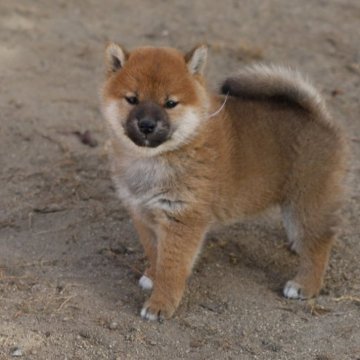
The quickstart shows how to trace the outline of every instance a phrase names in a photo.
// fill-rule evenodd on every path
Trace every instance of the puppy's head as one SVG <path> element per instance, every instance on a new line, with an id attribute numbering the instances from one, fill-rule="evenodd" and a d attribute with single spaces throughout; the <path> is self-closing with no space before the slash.
<path id="1" fill-rule="evenodd" d="M 116 139 L 132 149 L 143 154 L 156 154 L 167 151 L 174 150 L 191 139 L 197 132 L 208 111 L 209 101 L 203 82 L 202 73 L 206 62 L 207 50 L 206 46 L 198 46 L 186 55 L 172 48 L 156 48 L 148 47 L 140 48 L 128 53 L 117 44 L 111 43 L 106 50 L 107 78 L 101 93 L 103 114 L 110 126 L 110 130 Z"/>

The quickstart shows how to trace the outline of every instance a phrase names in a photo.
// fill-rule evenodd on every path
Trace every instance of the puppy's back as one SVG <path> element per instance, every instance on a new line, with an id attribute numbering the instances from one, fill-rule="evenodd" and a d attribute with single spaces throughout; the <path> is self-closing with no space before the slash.
<path id="1" fill-rule="evenodd" d="M 299 73 L 286 68 L 272 66 L 256 65 L 244 69 L 237 76 L 226 79 L 222 85 L 221 92 L 229 95 L 226 105 L 226 122 L 228 137 L 231 142 L 233 173 L 235 178 L 242 179 L 244 173 L 249 174 L 249 187 L 257 188 L 250 192 L 252 199 L 259 198 L 257 203 L 267 206 L 271 203 L 282 201 L 312 183 L 327 184 L 341 197 L 339 188 L 346 169 L 346 143 L 343 130 L 339 124 L 331 118 L 326 109 L 325 103 L 318 91 Z"/>

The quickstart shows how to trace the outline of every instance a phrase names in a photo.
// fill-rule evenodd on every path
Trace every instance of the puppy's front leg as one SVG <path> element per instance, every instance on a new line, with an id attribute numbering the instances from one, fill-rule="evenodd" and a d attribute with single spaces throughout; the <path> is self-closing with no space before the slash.
<path id="1" fill-rule="evenodd" d="M 178 306 L 180 302 L 185 288 L 186 282 L 201 246 L 206 230 L 206 226 L 205 222 L 186 219 L 184 220 L 174 219 L 165 221 L 160 224 L 157 248 L 156 279 L 151 297 L 144 305 L 141 311 L 141 316 L 146 319 L 153 320 L 171 317 Z"/>
<path id="2" fill-rule="evenodd" d="M 149 265 L 142 276 L 139 280 L 139 284 L 142 289 L 146 290 L 150 290 L 153 288 L 153 284 L 155 280 L 156 274 L 156 259 L 157 255 L 156 244 L 156 238 L 155 234 L 151 228 L 143 221 L 140 215 L 137 212 L 133 211 L 131 213 L 133 224 L 135 227 L 139 237 L 141 243 L 144 249 L 145 254 L 149 263 Z"/>

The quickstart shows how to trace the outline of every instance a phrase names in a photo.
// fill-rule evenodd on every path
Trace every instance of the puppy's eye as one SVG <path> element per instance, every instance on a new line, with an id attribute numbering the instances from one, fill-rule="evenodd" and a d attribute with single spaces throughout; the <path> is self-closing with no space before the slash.
<path id="1" fill-rule="evenodd" d="M 137 105 L 139 102 L 138 98 L 135 96 L 128 96 L 130 97 L 125 97 L 126 101 L 130 104 L 133 105 Z"/>
<path id="2" fill-rule="evenodd" d="M 176 101 L 171 100 L 167 100 L 164 105 L 165 108 L 170 109 L 171 109 L 177 106 L 178 104 L 178 102 Z"/>

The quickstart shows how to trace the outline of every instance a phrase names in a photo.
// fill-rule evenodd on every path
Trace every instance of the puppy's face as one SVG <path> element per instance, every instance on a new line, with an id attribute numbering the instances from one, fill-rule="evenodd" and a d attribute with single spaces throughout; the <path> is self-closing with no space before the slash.
<path id="1" fill-rule="evenodd" d="M 102 93 L 102 108 L 104 115 L 110 126 L 111 131 L 117 140 L 128 146 L 135 151 L 150 154 L 154 154 L 175 149 L 190 140 L 197 132 L 208 110 L 208 98 L 203 84 L 202 73 L 206 60 L 206 47 L 200 46 L 187 55 L 170 48 L 153 48 L 149 47 L 137 49 L 128 54 L 118 44 L 110 44 L 106 51 L 108 74 Z"/>

